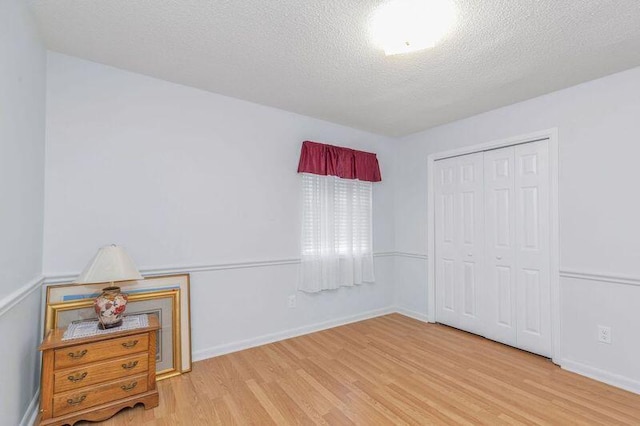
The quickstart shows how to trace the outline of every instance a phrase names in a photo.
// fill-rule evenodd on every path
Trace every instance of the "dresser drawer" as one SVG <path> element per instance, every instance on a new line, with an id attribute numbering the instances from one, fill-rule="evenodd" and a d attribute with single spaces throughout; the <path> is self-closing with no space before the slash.
<path id="1" fill-rule="evenodd" d="M 102 382 L 106 382 L 139 374 L 146 372 L 148 367 L 148 356 L 147 351 L 139 354 L 96 363 L 74 368 L 57 371 L 54 375 L 54 393 L 58 393 L 66 391 L 80 388 Z"/>
<path id="2" fill-rule="evenodd" d="M 110 340 L 73 346 L 55 350 L 54 359 L 55 370 L 63 368 L 76 366 L 111 358 L 119 357 L 148 350 L 148 334 L 139 334 Z"/>
<path id="3" fill-rule="evenodd" d="M 147 391 L 147 375 L 144 374 L 128 378 L 74 391 L 54 395 L 53 400 L 53 416 L 59 416 L 121 399 Z"/>

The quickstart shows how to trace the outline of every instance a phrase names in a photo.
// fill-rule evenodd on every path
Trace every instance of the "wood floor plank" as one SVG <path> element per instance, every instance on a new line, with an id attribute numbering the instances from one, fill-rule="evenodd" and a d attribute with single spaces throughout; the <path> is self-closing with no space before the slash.
<path id="1" fill-rule="evenodd" d="M 160 406 L 146 411 L 140 406 L 125 410 L 101 424 L 108 426 L 128 425 L 478 425 L 640 425 L 640 396 L 560 369 L 547 359 L 442 325 L 428 324 L 397 314 L 392 314 L 194 363 L 192 373 L 159 382 Z"/>
<path id="2" fill-rule="evenodd" d="M 294 401 L 298 408 L 316 425 L 328 425 L 322 416 L 331 410 L 322 409 L 325 404 L 321 406 L 314 405 L 319 402 L 320 398 L 315 398 L 309 397 L 309 394 L 299 394 L 298 391 L 290 380 L 279 380 L 278 383 L 291 400 Z"/>
<path id="3" fill-rule="evenodd" d="M 328 413 L 323 417 L 329 425 L 339 425 L 344 426 L 353 425 L 357 424 L 347 417 L 345 416 L 343 412 L 336 408 L 334 408 Z"/>
<path id="4" fill-rule="evenodd" d="M 264 390 L 258 383 L 253 380 L 249 380 L 247 384 L 260 403 L 265 409 L 268 413 L 271 418 L 276 424 L 281 425 L 286 425 L 290 424 L 283 415 L 274 404 L 268 396 Z"/>
<path id="5" fill-rule="evenodd" d="M 296 425 L 306 425 L 315 424 L 312 420 L 286 392 L 280 386 L 277 382 L 272 382 L 263 385 L 265 392 L 269 397 L 269 398 L 288 421 Z"/>

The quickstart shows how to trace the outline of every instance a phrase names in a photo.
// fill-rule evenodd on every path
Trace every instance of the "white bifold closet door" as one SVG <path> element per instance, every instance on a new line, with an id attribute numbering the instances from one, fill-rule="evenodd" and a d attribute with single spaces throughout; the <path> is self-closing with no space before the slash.
<path id="1" fill-rule="evenodd" d="M 494 340 L 546 356 L 551 356 L 549 226 L 549 163 L 548 144 L 546 140 L 436 161 L 435 188 L 436 212 L 436 317 L 439 322 L 479 334 Z M 470 247 L 464 231 L 469 227 L 464 198 L 469 199 L 471 186 L 463 184 L 463 166 L 473 164 L 474 172 L 479 176 L 473 185 L 474 213 L 474 241 L 473 250 L 465 250 Z M 469 327 L 468 313 L 464 310 L 470 264 L 473 264 L 474 322 Z"/>
<path id="2" fill-rule="evenodd" d="M 483 323 L 480 312 L 484 275 L 482 259 L 484 250 L 483 233 L 484 222 L 483 213 L 483 153 L 477 153 L 436 162 L 436 174 L 438 181 L 436 188 L 436 232 L 437 238 L 436 281 L 439 285 L 436 294 L 437 317 L 439 321 L 478 334 L 483 334 Z"/>

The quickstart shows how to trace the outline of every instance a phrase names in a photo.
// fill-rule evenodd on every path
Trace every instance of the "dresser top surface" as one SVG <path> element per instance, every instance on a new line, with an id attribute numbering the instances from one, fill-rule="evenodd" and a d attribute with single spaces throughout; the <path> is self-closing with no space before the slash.
<path id="1" fill-rule="evenodd" d="M 41 351 L 79 345 L 84 344 L 132 335 L 150 332 L 160 329 L 158 318 L 154 315 L 148 315 L 148 326 L 109 333 L 74 339 L 62 340 L 66 327 L 54 329 L 48 332 L 39 348 Z"/>

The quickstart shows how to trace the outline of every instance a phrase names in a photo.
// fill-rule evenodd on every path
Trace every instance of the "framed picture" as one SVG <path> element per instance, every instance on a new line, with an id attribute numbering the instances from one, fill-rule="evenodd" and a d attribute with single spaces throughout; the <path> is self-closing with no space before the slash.
<path id="1" fill-rule="evenodd" d="M 190 329 L 189 274 L 151 277 L 140 280 L 118 283 L 122 290 L 129 295 L 126 314 L 148 313 L 157 316 L 162 327 L 158 334 L 158 341 L 156 357 L 157 367 L 157 379 L 161 379 L 174 376 L 191 370 L 191 342 Z M 105 283 L 84 285 L 67 284 L 48 286 L 46 292 L 45 333 L 51 329 L 68 326 L 71 322 L 95 319 L 96 315 L 93 309 L 93 299 L 100 294 Z"/>

